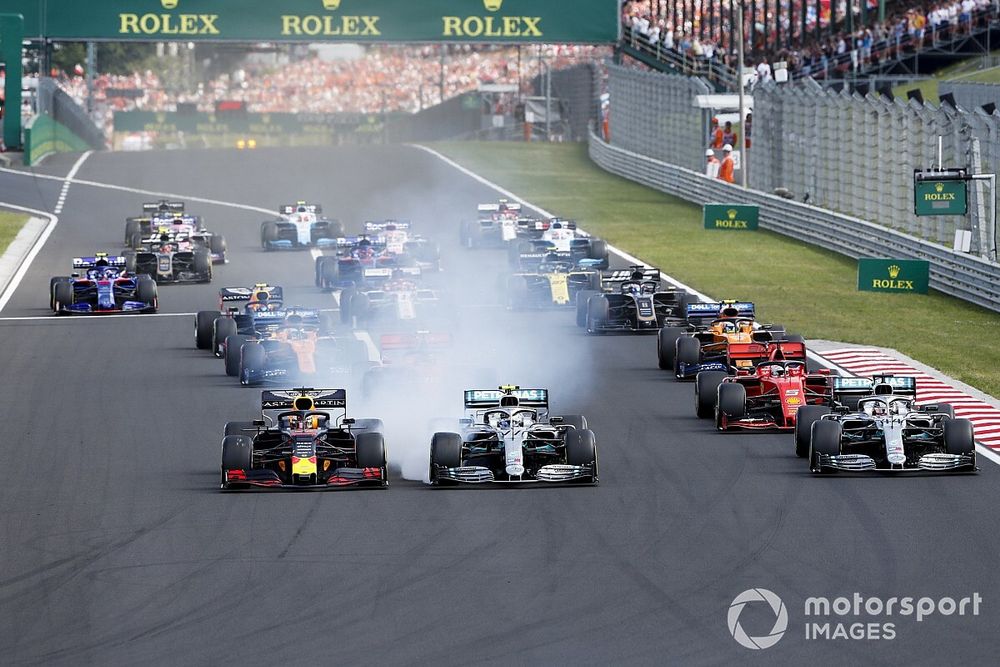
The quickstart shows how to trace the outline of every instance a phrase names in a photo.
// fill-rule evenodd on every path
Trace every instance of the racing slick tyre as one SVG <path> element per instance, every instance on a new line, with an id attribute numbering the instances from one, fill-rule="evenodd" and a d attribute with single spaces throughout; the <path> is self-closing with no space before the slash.
<path id="1" fill-rule="evenodd" d="M 137 265 L 137 252 L 133 249 L 126 249 L 121 253 L 125 260 L 125 269 L 127 273 L 135 274 Z"/>
<path id="2" fill-rule="evenodd" d="M 951 404 L 943 403 L 932 405 L 926 405 L 922 407 L 923 412 L 938 413 L 942 413 L 948 416 L 949 419 L 955 419 L 955 413 L 954 408 Z"/>
<path id="3" fill-rule="evenodd" d="M 462 438 L 458 433 L 444 432 L 436 432 L 432 437 L 430 452 L 429 481 L 433 484 L 439 483 L 435 471 L 437 467 L 454 468 L 462 466 Z"/>
<path id="4" fill-rule="evenodd" d="M 350 300 L 349 316 L 360 326 L 369 319 L 371 312 L 370 302 L 367 295 L 363 293 L 355 293 Z"/>
<path id="5" fill-rule="evenodd" d="M 602 333 L 602 327 L 606 325 L 609 317 L 609 303 L 606 297 L 602 294 L 598 294 L 590 297 L 587 302 L 587 331 L 593 333 Z"/>
<path id="6" fill-rule="evenodd" d="M 799 334 L 791 334 L 785 333 L 783 337 L 780 340 L 783 342 L 790 342 L 805 343 L 805 340 L 803 336 Z"/>
<path id="7" fill-rule="evenodd" d="M 51 310 L 55 310 L 55 293 L 56 285 L 60 283 L 71 281 L 72 278 L 64 276 L 54 277 L 50 278 L 50 302 L 49 307 Z"/>
<path id="8" fill-rule="evenodd" d="M 773 324 L 767 329 L 772 335 L 772 340 L 784 339 L 787 336 L 785 324 Z"/>
<path id="9" fill-rule="evenodd" d="M 225 436 L 236 435 L 248 435 L 250 431 L 256 431 L 256 428 L 252 422 L 243 422 L 231 421 L 226 423 L 224 433 Z"/>
<path id="10" fill-rule="evenodd" d="M 339 298 L 339 306 L 341 322 L 343 324 L 352 324 L 351 303 L 354 296 L 357 292 L 354 288 L 346 288 L 341 291 Z"/>
<path id="11" fill-rule="evenodd" d="M 384 439 L 382 433 L 375 431 L 369 431 L 358 434 L 355 441 L 356 453 L 358 467 L 365 468 L 380 468 L 384 469 L 386 465 L 386 456 L 384 443 Z"/>
<path id="12" fill-rule="evenodd" d="M 804 405 L 797 410 L 795 416 L 794 438 L 795 442 L 795 452 L 797 457 L 804 458 L 808 456 L 810 444 L 810 437 L 812 425 L 824 415 L 831 412 L 830 407 L 819 405 Z"/>
<path id="13" fill-rule="evenodd" d="M 841 445 L 842 427 L 839 422 L 831 420 L 819 420 L 813 424 L 811 431 L 809 457 L 810 468 L 815 471 L 820 471 L 817 459 L 820 454 L 837 455 L 841 454 Z"/>
<path id="14" fill-rule="evenodd" d="M 609 265 L 608 248 L 605 240 L 599 239 L 593 239 L 590 244 L 588 251 L 588 257 L 591 259 L 601 260 L 601 264 L 597 265 L 602 269 L 607 269 Z"/>
<path id="15" fill-rule="evenodd" d="M 591 290 L 582 290 L 576 294 L 576 323 L 578 327 L 585 327 L 587 323 L 587 311 L 589 298 L 596 295 L 600 292 L 595 290 Z"/>
<path id="16" fill-rule="evenodd" d="M 198 274 L 203 282 L 211 282 L 212 276 L 212 261 L 210 253 L 204 249 L 199 249 L 193 254 L 192 267 L 194 273 Z"/>
<path id="17" fill-rule="evenodd" d="M 57 313 L 61 312 L 63 307 L 72 305 L 74 302 L 74 290 L 72 282 L 60 282 L 55 285 L 53 291 L 53 308 Z"/>
<path id="18" fill-rule="evenodd" d="M 195 326 L 196 349 L 211 349 L 214 329 L 215 320 L 222 314 L 218 311 L 200 311 L 196 313 Z"/>
<path id="19" fill-rule="evenodd" d="M 241 351 L 242 346 L 247 340 L 247 336 L 237 334 L 228 336 L 224 341 L 225 355 L 225 367 L 226 375 L 232 377 L 238 377 L 240 373 Z"/>
<path id="20" fill-rule="evenodd" d="M 246 385 L 250 384 L 249 374 L 254 371 L 258 372 L 262 371 L 266 362 L 266 352 L 261 344 L 253 342 L 245 342 L 239 349 L 239 367 L 238 371 L 241 384 Z"/>
<path id="21" fill-rule="evenodd" d="M 313 245 L 316 245 L 321 239 L 336 239 L 346 236 L 344 224 L 339 221 L 329 221 L 326 231 L 317 231 L 315 226 L 311 232 L 310 238 Z"/>
<path id="22" fill-rule="evenodd" d="M 249 471 L 252 467 L 252 438 L 242 435 L 226 435 L 223 439 L 222 447 L 221 484 L 226 489 L 226 470 L 238 470 Z"/>
<path id="23" fill-rule="evenodd" d="M 276 223 L 272 222 L 264 222 L 261 227 L 261 245 L 263 249 L 268 250 L 270 249 L 270 243 L 278 239 L 278 228 Z"/>
<path id="24" fill-rule="evenodd" d="M 320 278 L 322 286 L 326 289 L 335 289 L 340 279 L 339 272 L 339 260 L 335 257 L 327 257 L 325 262 L 322 265 Z"/>
<path id="25" fill-rule="evenodd" d="M 727 374 L 721 371 L 704 371 L 697 374 L 695 380 L 695 395 L 696 413 L 699 418 L 711 418 L 714 414 L 719 388 Z"/>
<path id="26" fill-rule="evenodd" d="M 222 261 L 224 261 L 227 248 L 227 244 L 224 236 L 220 235 L 213 235 L 209 239 L 209 247 L 210 251 L 213 255 L 217 254 L 222 256 Z"/>
<path id="27" fill-rule="evenodd" d="M 587 429 L 567 431 L 565 442 L 567 465 L 580 466 L 594 465 L 594 474 L 591 478 L 591 482 L 596 484 L 598 480 L 597 471 L 597 455 L 596 440 L 593 431 Z"/>
<path id="28" fill-rule="evenodd" d="M 581 415 L 561 415 L 564 424 L 573 426 L 575 430 L 583 430 L 588 428 L 588 423 L 585 416 Z"/>
<path id="29" fill-rule="evenodd" d="M 520 276 L 510 276 L 507 281 L 506 300 L 506 304 L 507 308 L 512 310 L 525 307 L 528 297 L 528 289 L 525 280 Z"/>
<path id="30" fill-rule="evenodd" d="M 143 234 L 139 231 L 135 231 L 131 237 L 128 245 L 133 249 L 138 249 L 142 246 L 143 238 Z"/>
<path id="31" fill-rule="evenodd" d="M 519 270 L 521 265 L 520 260 L 522 253 L 531 253 L 533 248 L 529 243 L 523 243 L 515 240 L 508 243 L 507 249 L 509 266 L 515 270 Z"/>
<path id="32" fill-rule="evenodd" d="M 130 245 L 134 235 L 137 233 L 141 234 L 141 227 L 139 221 L 135 220 L 127 220 L 125 226 L 125 236 L 124 243 L 126 246 Z"/>
<path id="33" fill-rule="evenodd" d="M 680 368 L 680 364 L 693 365 L 699 364 L 701 360 L 701 346 L 700 341 L 696 338 L 687 336 L 677 338 L 675 347 L 674 366 L 675 376 L 681 380 Z"/>
<path id="34" fill-rule="evenodd" d="M 324 255 L 318 256 L 315 261 L 315 286 L 325 290 L 330 286 L 325 282 L 324 277 L 326 268 L 325 265 L 331 258 Z"/>
<path id="35" fill-rule="evenodd" d="M 687 329 L 680 327 L 663 327 L 658 331 L 657 340 L 657 347 L 658 365 L 661 370 L 674 370 L 674 362 L 676 354 L 676 345 L 677 341 Z"/>
<path id="36" fill-rule="evenodd" d="M 943 423 L 943 437 L 946 450 L 948 454 L 965 455 L 973 453 L 975 449 L 974 432 L 972 422 L 967 419 L 951 419 Z"/>
<path id="37" fill-rule="evenodd" d="M 213 334 L 211 348 L 214 355 L 221 356 L 221 347 L 226 338 L 232 335 L 236 335 L 238 331 L 236 322 L 233 318 L 220 316 L 215 319 L 213 323 Z"/>
<path id="38" fill-rule="evenodd" d="M 721 383 L 718 389 L 718 401 L 715 411 L 717 428 L 723 431 L 723 418 L 735 420 L 741 419 L 746 414 L 746 391 L 741 383 Z"/>
<path id="39" fill-rule="evenodd" d="M 152 278 L 147 275 L 138 276 L 136 287 L 136 299 L 143 303 L 151 305 L 154 312 L 158 309 L 158 290 L 156 282 Z"/>

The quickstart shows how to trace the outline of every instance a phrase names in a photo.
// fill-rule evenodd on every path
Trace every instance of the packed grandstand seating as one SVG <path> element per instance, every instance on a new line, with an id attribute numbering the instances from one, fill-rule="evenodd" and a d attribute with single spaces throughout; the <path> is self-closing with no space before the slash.
<path id="1" fill-rule="evenodd" d="M 774 4 L 767 16 L 769 30 L 765 30 L 763 3 L 757 4 L 757 14 L 752 20 L 748 12 L 746 19 L 747 63 L 757 65 L 761 78 L 773 76 L 768 63 L 787 62 L 790 78 L 806 77 L 823 78 L 864 70 L 880 61 L 923 48 L 968 32 L 997 15 L 997 8 L 992 0 L 951 0 L 944 2 L 890 2 L 885 21 L 878 21 L 878 0 L 868 0 L 867 25 L 861 25 L 860 13 L 855 14 L 855 31 L 849 32 L 843 2 L 837 4 L 836 23 L 830 26 L 829 0 L 822 1 L 817 32 L 815 2 L 800 0 L 781 0 L 781 31 L 775 32 Z M 670 0 L 628 0 L 623 4 L 622 21 L 629 39 L 697 61 L 701 60 L 736 67 L 735 31 L 730 24 L 728 10 L 720 16 L 688 14 L 684 22 L 673 23 L 675 3 Z M 806 9 L 804 34 L 801 22 L 803 5 Z"/>
<path id="2" fill-rule="evenodd" d="M 124 76 L 102 74 L 95 77 L 94 108 L 99 124 L 109 129 L 114 111 L 134 110 L 171 111 L 180 103 L 194 103 L 200 111 L 211 111 L 218 100 L 240 100 L 250 112 L 370 113 L 389 112 L 414 112 L 487 83 L 520 84 L 526 88 L 539 71 L 539 54 L 554 69 L 610 55 L 610 49 L 603 47 L 560 45 L 524 48 L 519 61 L 517 47 L 426 46 L 371 46 L 361 58 L 326 60 L 316 57 L 295 60 L 276 66 L 247 63 L 235 71 L 197 84 L 196 90 L 170 91 L 159 76 L 150 71 Z M 87 97 L 86 79 L 81 75 L 60 76 L 60 85 L 82 105 Z M 107 96 L 109 88 L 142 91 L 135 97 Z M 446 50 L 442 60 L 441 48 Z"/>

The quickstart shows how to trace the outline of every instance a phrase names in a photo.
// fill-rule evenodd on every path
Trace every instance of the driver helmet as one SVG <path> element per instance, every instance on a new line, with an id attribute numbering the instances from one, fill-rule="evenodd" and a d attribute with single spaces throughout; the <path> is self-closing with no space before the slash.
<path id="1" fill-rule="evenodd" d="M 300 416 L 292 414 L 287 417 L 288 423 L 288 429 L 296 429 L 300 428 L 301 423 Z"/>
<path id="2" fill-rule="evenodd" d="M 741 320 L 737 323 L 740 333 L 753 333 L 753 322 L 749 320 Z"/>
<path id="3" fill-rule="evenodd" d="M 771 375 L 774 377 L 781 377 L 785 375 L 785 368 L 778 364 L 774 364 L 770 366 Z"/>

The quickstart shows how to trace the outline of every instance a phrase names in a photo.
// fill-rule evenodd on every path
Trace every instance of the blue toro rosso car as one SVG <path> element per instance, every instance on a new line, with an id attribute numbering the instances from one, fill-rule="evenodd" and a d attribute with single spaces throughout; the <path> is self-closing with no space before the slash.
<path id="1" fill-rule="evenodd" d="M 73 258 L 73 275 L 54 277 L 50 279 L 50 307 L 57 314 L 92 314 L 155 313 L 158 307 L 157 285 L 153 279 L 145 275 L 136 276 L 126 271 L 126 258 L 119 256 L 110 256 L 105 253 L 98 253 L 93 256 Z"/>

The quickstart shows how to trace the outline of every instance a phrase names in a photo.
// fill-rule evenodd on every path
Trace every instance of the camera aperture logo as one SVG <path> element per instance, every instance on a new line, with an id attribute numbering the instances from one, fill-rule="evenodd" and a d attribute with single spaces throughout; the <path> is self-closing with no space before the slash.
<path id="1" fill-rule="evenodd" d="M 788 612 L 781 598 L 770 590 L 759 588 L 745 590 L 737 596 L 730 605 L 727 618 L 729 630 L 734 639 L 741 645 L 749 649 L 765 649 L 775 645 L 783 637 L 788 625 Z M 739 622 L 740 616 L 745 606 L 752 602 L 765 602 L 769 604 L 775 615 L 775 622 L 769 634 L 762 636 L 752 637 L 748 635 Z"/>
<path id="2" fill-rule="evenodd" d="M 908 596 L 877 597 L 854 592 L 852 596 L 828 597 L 808 597 L 803 604 L 804 636 L 805 640 L 895 640 L 898 635 L 898 624 L 905 619 L 921 623 L 934 616 L 979 617 L 983 598 L 977 591 L 965 597 L 943 597 L 939 598 Z M 770 590 L 753 587 L 738 594 L 729 607 L 727 618 L 729 631 L 735 641 L 745 648 L 756 650 L 770 648 L 779 642 L 788 629 L 789 619 L 787 609 L 781 598 Z M 768 634 L 760 636 L 750 636 L 740 623 L 740 617 L 747 604 L 762 602 L 770 606 L 775 618 L 773 626 Z"/>

